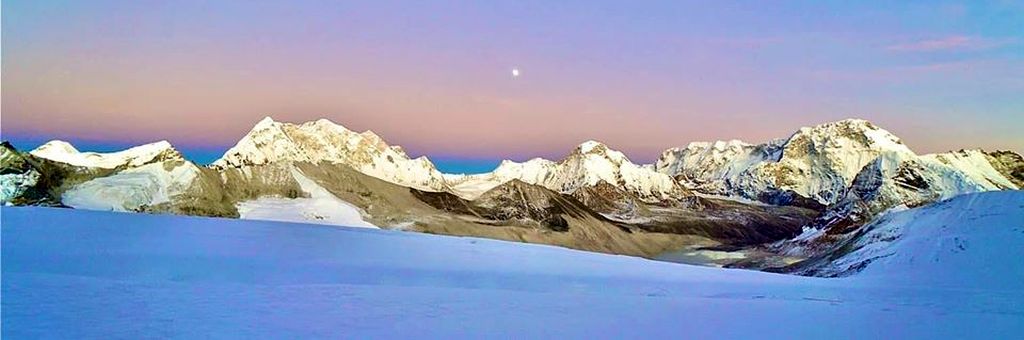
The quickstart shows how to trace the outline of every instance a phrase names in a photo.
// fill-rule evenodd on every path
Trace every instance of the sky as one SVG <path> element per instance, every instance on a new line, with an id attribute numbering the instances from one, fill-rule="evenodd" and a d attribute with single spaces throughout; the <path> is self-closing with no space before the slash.
<path id="1" fill-rule="evenodd" d="M 206 163 L 220 156 L 264 116 L 296 123 L 325 117 L 356 131 L 371 130 L 415 156 L 427 155 L 445 171 L 485 172 L 501 159 L 559 158 L 583 141 L 595 139 L 624 152 L 635 162 L 653 162 L 664 149 L 697 141 L 739 139 L 754 143 L 786 137 L 800 127 L 852 117 L 867 119 L 903 138 L 918 153 L 977 148 L 1024 150 L 1024 1 L 741 1 L 719 2 L 697 1 L 352 1 L 2 1 L 2 101 L 0 137 L 28 149 L 50 139 L 68 140 L 83 150 L 107 151 L 164 139 L 195 160 Z"/>

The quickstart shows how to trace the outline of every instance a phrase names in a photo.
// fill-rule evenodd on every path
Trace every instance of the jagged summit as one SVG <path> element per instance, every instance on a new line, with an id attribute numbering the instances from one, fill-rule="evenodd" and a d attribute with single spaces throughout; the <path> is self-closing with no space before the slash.
<path id="1" fill-rule="evenodd" d="M 262 129 L 271 126 L 276 123 L 277 123 L 272 117 L 268 116 L 265 117 L 259 121 L 257 123 L 253 128 L 253 130 Z"/>
<path id="2" fill-rule="evenodd" d="M 630 162 L 623 152 L 612 149 L 604 143 L 593 140 L 589 140 L 580 144 L 561 161 L 562 163 L 583 157 L 589 157 L 591 156 L 604 158 L 614 163 L 619 164 L 626 162 Z"/>
<path id="3" fill-rule="evenodd" d="M 108 153 L 86 152 L 81 152 L 70 143 L 59 140 L 53 140 L 46 143 L 30 152 L 34 156 L 77 166 L 113 169 L 124 166 L 136 167 L 157 161 L 172 159 L 185 159 L 170 143 L 165 140 L 133 147 L 122 151 Z"/>
<path id="4" fill-rule="evenodd" d="M 689 143 L 685 148 L 671 148 L 666 151 L 678 151 L 686 149 L 710 149 L 719 151 L 723 151 L 733 149 L 740 149 L 752 146 L 754 145 L 737 139 L 731 139 L 733 140 L 722 141 L 722 140 L 710 142 L 703 141 L 693 142 Z"/>
<path id="5" fill-rule="evenodd" d="M 651 200 L 665 200 L 679 198 L 689 194 L 667 175 L 659 173 L 650 168 L 632 163 L 624 154 L 596 141 L 588 141 L 579 145 L 563 159 L 557 162 L 539 158 L 535 158 L 525 162 L 502 161 L 498 168 L 490 173 L 458 177 L 452 189 L 462 197 L 473 198 L 496 186 L 514 179 L 530 184 L 538 185 L 562 193 L 572 193 L 581 188 L 594 186 L 603 181 L 619 187 L 644 199 Z"/>
<path id="6" fill-rule="evenodd" d="M 879 127 L 868 121 L 861 119 L 847 119 L 839 121 L 826 123 L 811 127 L 803 127 L 793 134 L 786 143 L 786 149 L 791 152 L 799 152 L 809 148 L 818 149 L 842 149 L 852 151 L 858 151 L 862 149 L 868 149 L 878 151 L 888 151 L 904 153 L 913 153 L 900 139 L 890 132 Z"/>
<path id="7" fill-rule="evenodd" d="M 600 152 L 604 152 L 608 151 L 608 147 L 604 143 L 593 140 L 588 140 L 578 145 L 575 149 L 576 152 L 583 153 Z"/>
<path id="8" fill-rule="evenodd" d="M 690 144 L 685 148 L 674 148 L 665 151 L 654 166 L 658 171 L 675 177 L 703 191 L 719 194 L 736 195 L 778 203 L 772 196 L 778 194 L 788 195 L 792 193 L 827 205 L 837 201 L 863 167 L 883 154 L 890 153 L 911 156 L 916 156 L 898 137 L 864 119 L 846 119 L 798 129 L 789 138 L 756 145 L 738 141 L 699 142 Z"/>
<path id="9" fill-rule="evenodd" d="M 442 175 L 426 157 L 411 159 L 401 148 L 389 146 L 384 140 L 371 131 L 359 133 L 351 131 L 340 125 L 325 119 L 297 124 L 278 122 L 269 117 L 262 120 L 244 137 L 221 158 L 211 164 L 216 168 L 234 168 L 278 163 L 303 162 L 315 164 L 325 162 L 346 165 L 365 174 L 397 184 L 430 191 L 440 191 L 447 189 Z"/>

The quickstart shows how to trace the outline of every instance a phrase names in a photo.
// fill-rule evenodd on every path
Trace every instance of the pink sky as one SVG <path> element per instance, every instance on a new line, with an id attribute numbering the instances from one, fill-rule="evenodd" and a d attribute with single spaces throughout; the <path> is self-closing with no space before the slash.
<path id="1" fill-rule="evenodd" d="M 651 161 L 664 149 L 700 140 L 741 139 L 756 143 L 787 136 L 799 127 L 851 117 L 865 118 L 895 133 L 918 153 L 973 148 L 1024 150 L 1024 80 L 1018 32 L 1001 30 L 991 16 L 969 16 L 978 11 L 937 11 L 951 21 L 941 24 L 916 19 L 922 9 L 908 5 L 894 9 L 896 16 L 829 6 L 780 6 L 766 9 L 659 4 L 664 8 L 625 7 L 621 4 L 562 5 L 496 3 L 492 6 L 440 4 L 418 8 L 404 4 L 261 3 L 257 5 L 229 2 L 122 3 L 100 1 L 88 4 L 4 3 L 2 120 L 5 138 L 65 138 L 135 143 L 166 139 L 177 145 L 227 148 L 264 116 L 295 123 L 325 117 L 355 130 L 369 129 L 417 154 L 486 158 L 558 157 L 587 138 L 603 141 L 640 161 Z M 808 13 L 846 13 L 851 17 L 804 17 Z M 973 22 L 984 22 L 990 29 L 967 29 Z M 523 71 L 519 78 L 509 76 L 513 66 Z M 699 19 L 715 13 L 720 20 Z"/>

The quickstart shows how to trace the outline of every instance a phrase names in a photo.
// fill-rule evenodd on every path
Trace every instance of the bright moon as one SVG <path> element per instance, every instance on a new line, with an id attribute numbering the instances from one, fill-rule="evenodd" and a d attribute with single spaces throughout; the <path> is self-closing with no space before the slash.
<path id="1" fill-rule="evenodd" d="M 513 77 L 518 77 L 520 74 L 519 70 L 515 68 L 511 70 L 511 73 Z"/>

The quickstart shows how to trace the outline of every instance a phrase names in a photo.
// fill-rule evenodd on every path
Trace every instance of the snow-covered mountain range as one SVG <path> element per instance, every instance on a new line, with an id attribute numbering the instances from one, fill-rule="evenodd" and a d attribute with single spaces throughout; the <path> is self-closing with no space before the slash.
<path id="1" fill-rule="evenodd" d="M 137 167 L 162 160 L 173 159 L 184 160 L 183 156 L 166 141 L 161 141 L 133 147 L 122 151 L 109 153 L 81 152 L 68 142 L 57 140 L 53 140 L 31 151 L 32 155 L 54 161 L 76 166 L 111 169 L 129 167 Z"/>
<path id="2" fill-rule="evenodd" d="M 706 143 L 692 143 L 687 148 L 667 150 L 655 165 L 658 171 L 678 178 L 710 192 L 740 196 L 752 199 L 772 201 L 775 195 L 789 192 L 815 201 L 823 205 L 835 203 L 862 168 L 882 154 L 913 155 L 912 151 L 892 134 L 864 120 L 849 119 L 800 129 L 788 138 L 758 145 L 754 145 L 738 141 Z"/>
<path id="3" fill-rule="evenodd" d="M 849 119 L 800 129 L 788 138 L 757 145 L 737 141 L 706 143 L 692 143 L 685 148 L 667 150 L 654 166 L 657 171 L 670 175 L 695 191 L 748 198 L 774 204 L 811 204 L 826 208 L 845 207 L 854 203 L 872 205 L 873 213 L 901 204 L 913 206 L 966 193 L 1020 188 L 1021 174 L 1011 170 L 1024 164 L 1020 155 L 1010 152 L 987 153 L 980 150 L 965 150 L 939 154 L 917 155 L 897 137 L 865 120 Z"/>
<path id="4" fill-rule="evenodd" d="M 452 192 L 467 198 L 474 198 L 493 187 L 512 180 L 519 180 L 527 183 L 540 185 L 549 189 L 565 193 L 571 193 L 581 188 L 597 186 L 601 182 L 609 183 L 645 200 L 664 200 L 683 197 L 690 193 L 667 175 L 654 171 L 653 167 L 634 164 L 623 153 L 611 149 L 605 144 L 594 141 L 587 141 L 576 147 L 563 159 L 558 162 L 537 158 L 521 163 L 505 160 L 493 172 L 476 175 L 447 175 L 446 180 L 451 183 Z"/>
<path id="5" fill-rule="evenodd" d="M 503 161 L 493 172 L 472 175 L 443 174 L 425 157 L 413 158 L 370 131 L 356 133 L 325 119 L 298 124 L 278 122 L 266 117 L 209 167 L 189 162 L 165 140 L 111 153 L 81 152 L 68 143 L 54 140 L 24 154 L 4 144 L 0 181 L 3 203 L 25 205 L 46 204 L 88 209 L 291 220 L 398 228 L 427 232 L 488 237 L 560 245 L 582 249 L 653 257 L 661 251 L 687 246 L 743 247 L 773 241 L 767 249 L 788 256 L 817 257 L 843 238 L 820 235 L 849 235 L 889 209 L 918 206 L 968 193 L 997 190 L 1019 190 L 1024 183 L 1024 157 L 1009 151 L 964 150 L 918 156 L 895 135 L 865 120 L 850 119 L 797 129 L 791 136 L 759 144 L 737 141 L 698 142 L 665 151 L 655 164 L 635 164 L 622 153 L 598 141 L 583 142 L 558 161 L 537 158 L 524 162 Z"/>

